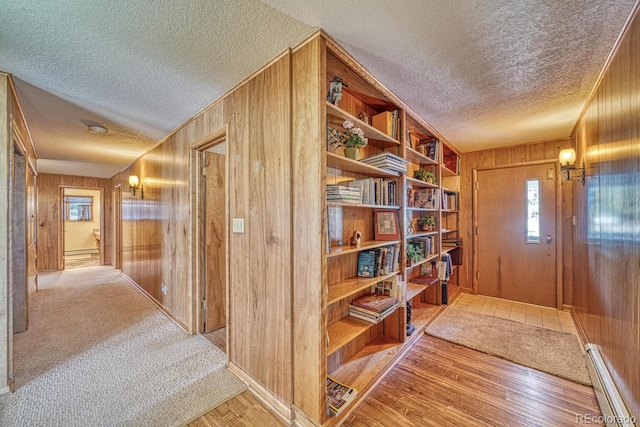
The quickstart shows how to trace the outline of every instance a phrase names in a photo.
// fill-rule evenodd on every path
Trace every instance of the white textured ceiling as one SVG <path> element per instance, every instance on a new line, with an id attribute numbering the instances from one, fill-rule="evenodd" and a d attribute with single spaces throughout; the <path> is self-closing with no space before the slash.
<path id="1" fill-rule="evenodd" d="M 591 0 L 403 0 L 399 1 L 343 0 L 172 0 L 138 1 L 4 0 L 0 17 L 0 70 L 13 74 L 39 156 L 38 169 L 43 172 L 109 177 L 289 46 L 294 46 L 317 28 L 323 28 L 408 105 L 462 151 L 467 151 L 568 137 L 636 0 L 601 1 Z M 104 136 L 89 135 L 86 125 L 93 122 L 104 124 L 110 131 Z"/>

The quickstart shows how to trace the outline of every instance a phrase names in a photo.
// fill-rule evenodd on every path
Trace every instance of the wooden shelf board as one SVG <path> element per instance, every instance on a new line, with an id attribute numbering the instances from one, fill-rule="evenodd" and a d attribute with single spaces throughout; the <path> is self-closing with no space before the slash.
<path id="1" fill-rule="evenodd" d="M 431 255 L 424 259 L 416 263 L 415 263 L 408 267 L 409 268 L 413 268 L 421 265 L 434 259 L 438 258 L 439 255 L 437 254 L 431 254 Z"/>
<path id="2" fill-rule="evenodd" d="M 399 271 L 391 272 L 393 273 L 372 278 L 358 277 L 352 277 L 332 285 L 329 285 L 328 290 L 328 305 L 332 304 L 370 287 L 379 282 L 387 279 L 399 273 Z"/>
<path id="3" fill-rule="evenodd" d="M 459 210 L 443 209 L 442 208 L 442 212 L 445 213 L 459 213 Z"/>
<path id="4" fill-rule="evenodd" d="M 420 294 L 420 293 L 437 283 L 436 281 L 435 283 L 430 285 L 424 284 L 420 284 L 412 282 L 407 282 L 406 285 L 406 292 L 405 290 L 406 299 L 409 300 Z"/>
<path id="5" fill-rule="evenodd" d="M 454 233 L 460 231 L 457 229 L 444 229 L 440 231 L 444 234 Z"/>
<path id="6" fill-rule="evenodd" d="M 441 167 L 442 175 L 445 176 L 456 176 L 459 175 L 455 172 L 449 169 L 444 166 Z"/>
<path id="7" fill-rule="evenodd" d="M 407 184 L 415 187 L 432 188 L 440 188 L 435 184 L 431 184 L 421 180 L 407 176 L 406 178 Z"/>
<path id="8" fill-rule="evenodd" d="M 329 102 L 326 102 L 327 108 L 327 118 L 329 126 L 340 131 L 343 131 L 343 123 L 345 120 L 349 120 L 353 122 L 355 126 L 362 129 L 366 138 L 368 138 L 370 144 L 379 148 L 386 148 L 400 145 L 399 141 L 385 134 L 377 129 L 354 116 Z"/>
<path id="9" fill-rule="evenodd" d="M 454 194 L 458 194 L 459 192 L 460 191 L 451 190 L 447 188 L 443 187 L 442 188 L 445 193 Z"/>
<path id="10" fill-rule="evenodd" d="M 329 374 L 338 380 L 345 383 L 358 390 L 358 395 L 360 395 L 377 380 L 382 373 L 386 370 L 403 348 L 403 343 L 385 336 L 381 336 L 364 347 L 351 358 Z"/>
<path id="11" fill-rule="evenodd" d="M 332 246 L 329 253 L 324 255 L 326 258 L 331 257 L 338 256 L 361 251 L 400 243 L 399 240 L 388 241 L 374 240 L 369 241 L 363 241 L 360 247 L 352 246 Z"/>
<path id="12" fill-rule="evenodd" d="M 409 211 L 424 212 L 436 212 L 439 210 L 436 208 L 424 208 L 410 207 L 405 208 Z"/>
<path id="13" fill-rule="evenodd" d="M 406 150 L 406 157 L 408 161 L 415 164 L 428 165 L 437 165 L 437 161 L 433 160 L 426 156 L 421 154 L 407 145 Z"/>
<path id="14" fill-rule="evenodd" d="M 407 235 L 407 239 L 409 239 L 423 237 L 435 235 L 439 234 L 435 231 L 433 232 L 428 232 L 416 233 L 409 235 Z"/>
<path id="15" fill-rule="evenodd" d="M 350 203 L 327 201 L 327 206 L 339 206 L 359 208 L 365 208 L 369 209 L 373 208 L 378 209 L 384 209 L 399 210 L 400 208 L 399 206 L 391 205 L 380 205 L 370 204 Z"/>
<path id="16" fill-rule="evenodd" d="M 327 166 L 349 172 L 366 175 L 372 177 L 397 177 L 400 175 L 396 172 L 381 169 L 356 160 L 350 159 L 344 156 L 335 153 L 327 152 Z"/>
<path id="17" fill-rule="evenodd" d="M 327 356 L 329 356 L 352 340 L 357 337 L 375 324 L 347 316 L 330 325 L 327 329 L 329 336 L 329 345 L 327 351 Z"/>

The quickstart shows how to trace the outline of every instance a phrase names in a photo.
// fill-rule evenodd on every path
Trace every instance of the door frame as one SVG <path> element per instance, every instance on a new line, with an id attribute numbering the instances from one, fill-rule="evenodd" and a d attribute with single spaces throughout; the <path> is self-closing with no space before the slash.
<path id="1" fill-rule="evenodd" d="M 191 233 L 192 239 L 191 244 L 192 262 L 191 269 L 192 293 L 193 297 L 192 304 L 193 312 L 191 330 L 197 333 L 204 333 L 204 313 L 202 302 L 206 294 L 206 284 L 203 274 L 206 239 L 204 235 L 203 216 L 204 205 L 201 195 L 203 186 L 201 173 L 203 154 L 206 150 L 227 141 L 228 129 L 227 125 L 194 142 L 190 147 L 190 161 Z M 225 156 L 225 184 L 226 188 L 225 217 L 226 224 L 225 255 L 225 275 L 226 313 L 225 317 L 227 350 L 227 361 L 229 357 L 228 347 L 229 333 L 229 250 L 229 199 L 228 195 L 229 167 L 229 155 Z"/>
<path id="2" fill-rule="evenodd" d="M 562 193 L 561 179 L 557 165 L 557 159 L 549 159 L 545 160 L 523 162 L 472 168 L 472 285 L 473 293 L 477 295 L 478 289 L 478 244 L 477 237 L 478 215 L 478 171 L 503 169 L 547 164 L 553 167 L 554 171 L 555 185 L 555 217 L 556 235 L 555 239 L 556 285 L 556 309 L 562 310 L 564 302 L 563 267 L 562 261 L 563 259 L 563 216 Z"/>
<path id="3" fill-rule="evenodd" d="M 114 209 L 113 210 L 113 243 L 112 262 L 115 269 L 122 270 L 122 196 L 122 184 L 117 184 L 114 188 L 112 193 Z"/>
<path id="4" fill-rule="evenodd" d="M 65 231 L 65 221 L 63 213 L 64 195 L 65 189 L 76 189 L 100 191 L 100 200 L 99 204 L 100 212 L 100 228 L 101 232 L 100 247 L 100 266 L 104 265 L 104 256 L 105 238 L 101 235 L 105 231 L 104 204 L 104 188 L 98 187 L 75 186 L 71 185 L 59 185 L 58 188 L 58 231 L 58 266 L 57 270 L 64 270 Z"/>

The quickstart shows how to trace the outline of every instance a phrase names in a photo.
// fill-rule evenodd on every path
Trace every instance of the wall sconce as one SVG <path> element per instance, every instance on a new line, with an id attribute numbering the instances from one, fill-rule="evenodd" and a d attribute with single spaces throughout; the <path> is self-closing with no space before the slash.
<path id="1" fill-rule="evenodd" d="M 129 190 L 135 198 L 135 196 L 137 196 L 141 199 L 145 198 L 144 197 L 143 187 L 139 182 L 138 176 L 132 175 L 130 176 L 129 177 Z"/>
<path id="2" fill-rule="evenodd" d="M 576 155 L 575 150 L 571 148 L 561 150 L 559 156 L 559 160 L 561 167 L 561 176 L 567 181 L 575 180 L 581 182 L 584 187 L 585 184 L 585 173 L 584 158 L 580 169 L 575 167 Z"/>

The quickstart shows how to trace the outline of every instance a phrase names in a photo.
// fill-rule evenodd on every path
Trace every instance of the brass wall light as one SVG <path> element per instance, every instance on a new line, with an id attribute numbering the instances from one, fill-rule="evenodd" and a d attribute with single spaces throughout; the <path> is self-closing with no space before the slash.
<path id="1" fill-rule="evenodd" d="M 581 182 L 584 187 L 585 184 L 585 173 L 584 158 L 583 160 L 581 168 L 576 168 L 575 165 L 576 157 L 576 153 L 574 149 L 570 148 L 561 150 L 559 156 L 559 160 L 561 167 L 561 176 L 567 181 L 575 180 Z"/>
<path id="2" fill-rule="evenodd" d="M 145 198 L 144 197 L 143 186 L 140 184 L 138 176 L 133 175 L 129 176 L 129 190 L 132 194 L 134 197 L 138 197 L 141 199 Z"/>

